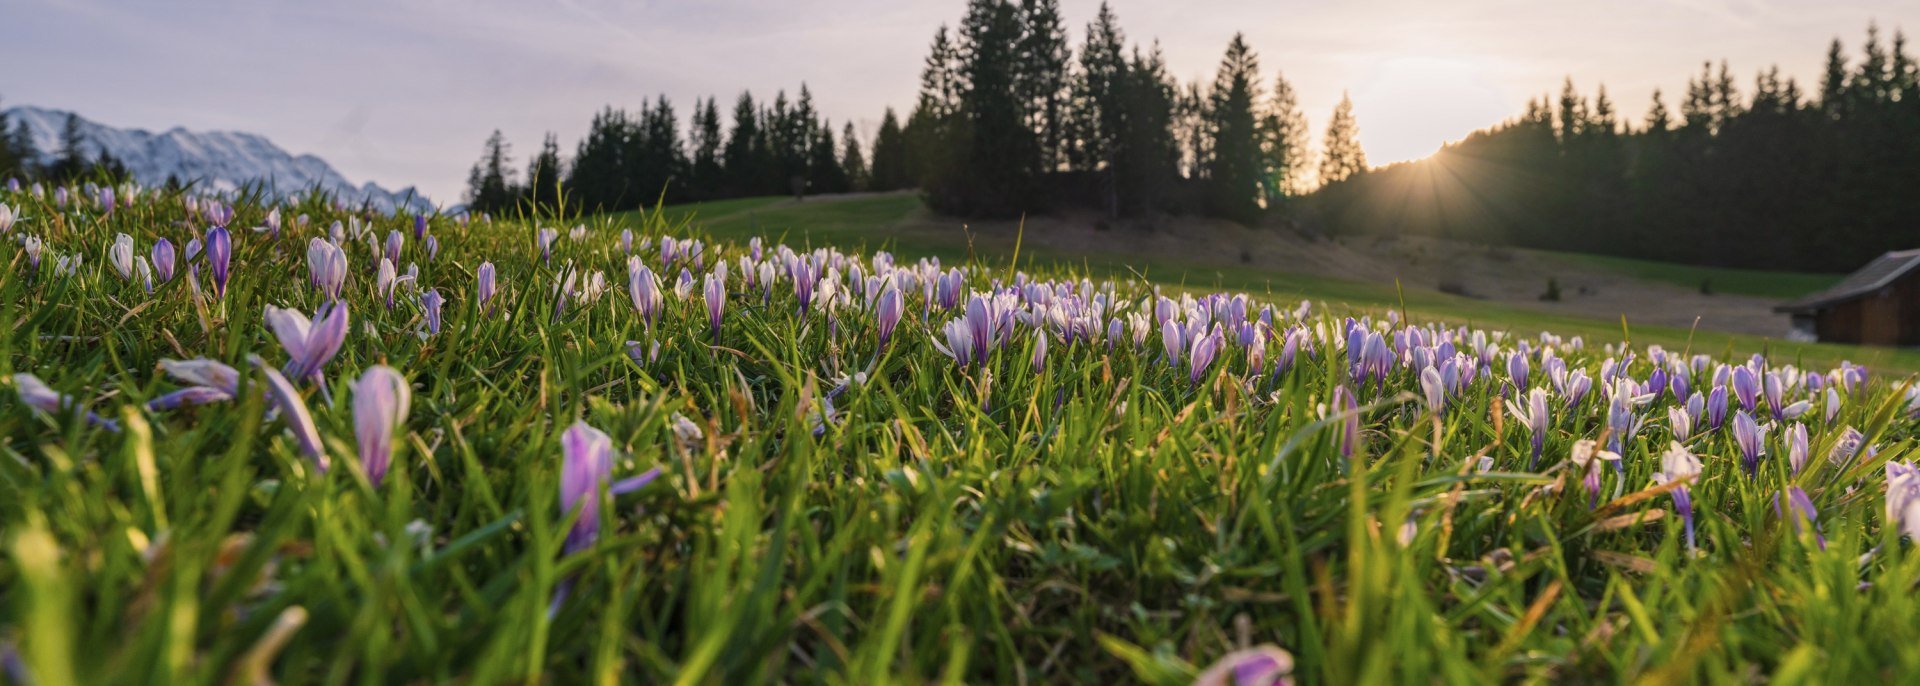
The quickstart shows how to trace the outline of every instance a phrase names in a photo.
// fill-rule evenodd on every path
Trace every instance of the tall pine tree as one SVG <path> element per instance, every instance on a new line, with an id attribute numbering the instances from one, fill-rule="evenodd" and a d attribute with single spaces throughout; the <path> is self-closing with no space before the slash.
<path id="1" fill-rule="evenodd" d="M 1368 167 L 1364 151 L 1358 139 L 1359 132 L 1350 97 L 1344 91 L 1342 99 L 1333 112 L 1323 139 L 1322 159 L 1319 171 L 1319 182 L 1323 185 L 1338 183 L 1365 172 Z"/>

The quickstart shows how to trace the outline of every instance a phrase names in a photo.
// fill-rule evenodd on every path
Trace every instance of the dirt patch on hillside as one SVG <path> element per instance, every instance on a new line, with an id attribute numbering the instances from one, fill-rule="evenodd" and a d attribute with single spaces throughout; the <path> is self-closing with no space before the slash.
<path id="1" fill-rule="evenodd" d="M 1629 323 L 1703 329 L 1783 337 L 1789 330 L 1788 318 L 1772 312 L 1773 300 L 1742 295 L 1706 294 L 1669 284 L 1648 281 L 1530 251 L 1421 238 L 1361 237 L 1333 240 L 1310 237 L 1285 228 L 1249 228 L 1229 221 L 1190 217 L 1163 217 L 1110 221 L 1096 213 L 1062 213 L 1026 219 L 1024 244 L 1067 254 L 1135 254 L 1196 265 L 1238 266 L 1391 285 L 1397 279 L 1408 290 L 1433 291 L 1532 310 L 1607 320 L 1626 318 Z M 969 222 L 920 213 L 906 222 L 921 230 L 956 230 L 962 223 L 977 236 L 1008 244 L 1020 227 L 1013 221 Z M 1541 301 L 1550 277 L 1559 284 L 1560 301 Z"/>

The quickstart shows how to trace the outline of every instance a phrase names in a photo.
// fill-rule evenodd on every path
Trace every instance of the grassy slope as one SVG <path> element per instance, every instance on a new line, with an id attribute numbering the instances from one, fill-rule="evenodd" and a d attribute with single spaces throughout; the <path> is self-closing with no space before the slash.
<path id="1" fill-rule="evenodd" d="M 1697 266 L 1610 256 L 1569 253 L 1545 252 L 1555 257 L 1578 265 L 1602 268 L 1643 279 L 1694 288 L 1707 281 L 1715 292 L 1741 294 L 1786 299 L 1809 294 L 1831 286 L 1845 275 L 1833 274 L 1770 271 Z"/>
<path id="2" fill-rule="evenodd" d="M 1372 312 L 1404 304 L 1408 316 L 1503 329 L 1529 335 L 1546 332 L 1601 341 L 1619 341 L 1624 328 L 1632 341 L 1718 354 L 1763 353 L 1778 359 L 1825 366 L 1844 360 L 1894 370 L 1920 370 L 1920 352 L 1883 348 L 1789 342 L 1761 336 L 1660 327 L 1527 310 L 1415 288 L 1401 292 L 1391 285 L 1267 271 L 1235 265 L 1197 264 L 1121 252 L 1069 255 L 1025 246 L 1018 253 L 1023 266 L 1077 265 L 1097 274 L 1139 274 L 1157 283 L 1194 288 L 1240 290 L 1281 300 L 1308 299 L 1341 308 Z M 1002 264 L 1014 254 L 1015 245 L 1001 237 L 973 235 L 959 229 L 928 229 L 927 212 L 915 195 L 891 194 L 843 199 L 818 199 L 797 204 L 786 198 L 761 197 L 674 206 L 663 210 L 671 222 L 691 218 L 714 237 L 743 241 L 757 236 L 798 245 L 887 250 L 902 258 L 936 257 L 948 262 L 976 259 Z M 1710 277 L 1720 291 L 1783 296 L 1800 294 L 1829 285 L 1833 276 L 1695 267 L 1610 257 L 1557 253 L 1564 258 L 1614 269 L 1647 279 L 1693 286 Z M 616 220 L 632 223 L 638 216 L 630 213 Z"/>

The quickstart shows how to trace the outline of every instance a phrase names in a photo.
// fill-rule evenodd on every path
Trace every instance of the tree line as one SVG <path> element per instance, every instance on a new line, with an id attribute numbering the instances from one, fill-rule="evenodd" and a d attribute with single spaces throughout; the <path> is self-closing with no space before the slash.
<path id="1" fill-rule="evenodd" d="M 1703 65 L 1673 110 L 1660 90 L 1637 125 L 1617 111 L 1601 86 L 1589 100 L 1568 78 L 1558 98 L 1540 97 L 1517 119 L 1474 134 L 1425 160 L 1392 166 L 1325 187 L 1315 198 L 1320 222 L 1329 232 L 1384 234 L 1415 233 L 1495 243 L 1724 266 L 1823 271 L 1850 271 L 1884 251 L 1920 247 L 1920 192 L 1920 72 L 1897 31 L 1890 44 L 1870 25 L 1859 55 L 1850 60 L 1840 40 L 1832 41 L 1817 91 L 1808 92 L 1773 66 L 1761 71 L 1744 90 L 1725 62 Z"/>
<path id="2" fill-rule="evenodd" d="M 905 176 L 901 131 L 891 112 L 884 118 L 871 150 L 871 166 L 851 121 L 842 126 L 837 140 L 833 123 L 818 115 L 810 91 L 803 83 L 796 99 L 780 91 L 768 102 L 757 101 L 750 92 L 742 92 L 731 109 L 730 124 L 724 123 L 715 97 L 696 101 L 683 136 L 673 104 L 663 94 L 634 112 L 610 107 L 595 114 L 586 135 L 577 145 L 570 160 L 563 163 L 557 138 L 549 133 L 521 176 L 515 167 L 508 142 L 497 129 L 486 141 L 481 159 L 470 169 L 467 196 L 470 209 L 494 213 L 519 207 L 554 208 L 564 204 L 578 210 L 617 211 L 652 205 L 751 196 L 903 189 L 916 183 Z"/>
<path id="3" fill-rule="evenodd" d="M 1257 55 L 1241 35 L 1233 36 L 1212 84 L 1182 84 L 1170 76 L 1157 44 L 1130 43 L 1105 3 L 1077 46 L 1072 46 L 1056 0 L 969 0 L 957 30 L 942 25 L 935 33 L 923 69 L 919 97 L 904 122 L 888 107 L 869 147 L 863 148 L 849 122 L 835 141 L 833 123 L 821 119 L 804 84 L 791 102 L 783 91 L 768 104 L 742 92 L 725 125 L 714 97 L 696 102 L 683 138 L 673 106 L 663 95 L 633 112 L 608 107 L 596 115 L 565 169 L 552 135 L 519 175 L 504 137 L 496 130 L 469 174 L 468 201 L 478 211 L 567 203 L 581 209 L 620 210 L 655 203 L 766 195 L 919 188 L 931 207 L 950 214 L 994 218 L 1077 205 L 1119 215 L 1152 212 L 1208 213 L 1251 222 L 1310 192 L 1316 182 L 1306 120 L 1291 84 L 1281 75 L 1263 78 Z M 1367 168 L 1350 102 L 1343 99 L 1327 131 L 1317 177 L 1340 180 Z"/>

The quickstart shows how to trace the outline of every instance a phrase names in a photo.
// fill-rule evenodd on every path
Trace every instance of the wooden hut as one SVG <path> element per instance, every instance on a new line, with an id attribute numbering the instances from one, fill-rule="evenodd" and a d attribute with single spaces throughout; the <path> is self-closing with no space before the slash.
<path id="1" fill-rule="evenodd" d="M 1920 268 L 1920 249 L 1887 252 L 1828 289 L 1776 307 L 1777 311 L 1791 314 L 1795 328 L 1825 342 L 1882 345 L 1920 345 Z"/>

